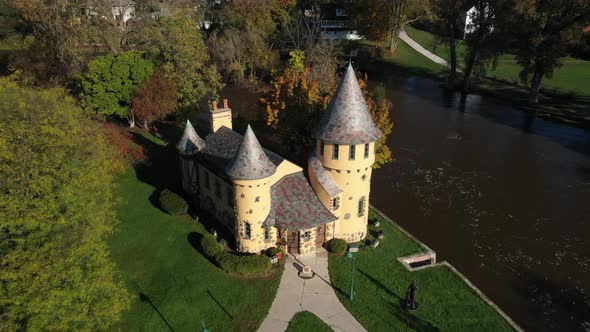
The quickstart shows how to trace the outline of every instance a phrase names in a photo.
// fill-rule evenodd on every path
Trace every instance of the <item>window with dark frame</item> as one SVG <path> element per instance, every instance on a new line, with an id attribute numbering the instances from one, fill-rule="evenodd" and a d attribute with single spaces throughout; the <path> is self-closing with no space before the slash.
<path id="1" fill-rule="evenodd" d="M 325 145 L 324 141 L 320 141 L 320 155 L 323 156 L 324 156 Z"/>
<path id="2" fill-rule="evenodd" d="M 367 142 L 367 144 L 365 144 L 364 154 L 364 158 L 367 159 L 369 156 L 369 150 L 370 146 Z"/>
<path id="3" fill-rule="evenodd" d="M 266 240 L 270 240 L 270 229 L 269 227 L 265 227 L 264 230 L 264 239 Z"/>
<path id="4" fill-rule="evenodd" d="M 349 160 L 355 160 L 355 150 L 356 146 L 354 145 L 350 145 L 349 154 Z"/>
<path id="5" fill-rule="evenodd" d="M 339 197 L 336 197 L 332 199 L 332 210 L 337 210 L 339 207 Z"/>
<path id="6" fill-rule="evenodd" d="M 333 160 L 338 160 L 339 156 L 339 146 L 338 144 L 334 144 L 333 146 L 332 157 Z"/>
<path id="7" fill-rule="evenodd" d="M 310 240 L 311 238 L 311 232 L 309 231 L 305 231 L 303 237 L 306 240 Z"/>
<path id="8" fill-rule="evenodd" d="M 364 196 L 360 198 L 358 204 L 358 215 L 359 217 L 364 215 L 365 211 L 365 206 L 366 200 Z"/>
<path id="9" fill-rule="evenodd" d="M 250 239 L 251 235 L 251 225 L 247 222 L 245 222 L 244 225 L 244 238 L 246 239 Z"/>

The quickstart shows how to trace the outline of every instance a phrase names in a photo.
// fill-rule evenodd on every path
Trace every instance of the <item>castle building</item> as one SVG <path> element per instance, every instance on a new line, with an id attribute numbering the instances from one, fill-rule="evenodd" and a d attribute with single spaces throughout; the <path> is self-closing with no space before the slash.
<path id="1" fill-rule="evenodd" d="M 316 145 L 309 158 L 306 178 L 302 168 L 261 146 L 250 125 L 243 136 L 232 130 L 231 112 L 226 99 L 220 109 L 215 101 L 209 117 L 211 132 L 203 141 L 188 120 L 183 135 L 177 145 L 180 157 L 180 166 L 183 190 L 194 198 L 201 208 L 209 212 L 235 235 L 238 252 L 257 253 L 271 247 L 281 247 L 290 253 L 302 255 L 313 253 L 332 238 L 341 238 L 351 242 L 363 240 L 367 234 L 368 222 L 368 208 L 372 167 L 375 159 L 375 143 L 381 136 L 381 132 L 373 122 L 352 67 L 349 65 L 320 123 L 314 132 Z"/>

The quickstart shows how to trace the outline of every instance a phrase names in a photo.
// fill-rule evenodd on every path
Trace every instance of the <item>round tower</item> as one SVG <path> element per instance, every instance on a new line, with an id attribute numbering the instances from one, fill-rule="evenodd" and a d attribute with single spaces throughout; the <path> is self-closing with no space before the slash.
<path id="1" fill-rule="evenodd" d="M 353 69 L 350 63 L 337 88 L 321 121 L 314 133 L 316 140 L 315 156 L 320 162 L 323 168 L 329 172 L 330 179 L 323 182 L 334 182 L 339 189 L 336 197 L 330 197 L 329 201 L 323 200 L 324 205 L 334 211 L 338 218 L 334 225 L 332 237 L 344 239 L 349 242 L 355 242 L 364 239 L 367 233 L 368 219 L 368 213 L 372 167 L 375 160 L 375 144 L 382 134 L 373 121 Z"/>
<path id="2" fill-rule="evenodd" d="M 183 135 L 176 146 L 179 152 L 179 159 L 181 174 L 182 189 L 193 197 L 198 191 L 198 175 L 197 166 L 195 161 L 197 152 L 205 147 L 205 141 L 199 137 L 189 120 L 187 120 Z"/>
<path id="3" fill-rule="evenodd" d="M 265 221 L 269 215 L 271 207 L 271 192 L 270 179 L 276 170 L 276 166 L 267 156 L 249 125 L 248 125 L 239 149 L 226 168 L 226 173 L 233 182 L 234 188 L 236 219 L 235 232 L 238 251 L 252 253 L 257 253 L 276 244 L 276 231 L 274 227 L 265 225 Z"/>

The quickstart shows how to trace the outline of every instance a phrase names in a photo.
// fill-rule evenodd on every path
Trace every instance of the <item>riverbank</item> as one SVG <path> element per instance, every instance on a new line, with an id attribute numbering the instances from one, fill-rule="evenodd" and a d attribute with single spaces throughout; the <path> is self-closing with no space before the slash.
<path id="1" fill-rule="evenodd" d="M 497 78 L 482 76 L 473 80 L 470 91 L 476 93 L 495 97 L 500 102 L 517 108 L 532 117 L 537 116 L 546 119 L 590 129 L 590 90 L 587 95 L 553 90 L 542 89 L 539 105 L 532 107 L 528 105 L 528 89 L 523 86 Z M 372 78 L 379 77 L 385 78 L 401 73 L 421 76 L 430 78 L 442 83 L 448 75 L 448 69 L 444 66 L 433 62 L 400 40 L 395 55 L 390 55 L 385 45 L 365 40 L 352 43 L 351 47 L 359 47 L 358 67 L 363 71 L 369 72 Z M 587 84 L 572 83 L 585 91 Z M 438 52 L 433 52 L 445 59 L 440 48 Z M 430 48 L 427 44 L 425 48 Z"/>
<path id="2" fill-rule="evenodd" d="M 379 221 L 384 237 L 376 249 L 366 249 L 354 254 L 356 258 L 356 272 L 354 282 L 354 301 L 348 300 L 351 278 L 351 259 L 344 256 L 330 256 L 329 263 L 330 277 L 340 300 L 344 305 L 367 330 L 372 331 L 409 329 L 419 331 L 470 331 L 474 330 L 505 331 L 521 331 L 522 329 L 468 280 L 447 262 L 443 262 L 410 269 L 395 258 L 414 256 L 430 256 L 435 253 L 416 239 L 380 212 L 372 208 L 369 216 L 372 222 Z M 405 296 L 406 287 L 415 280 L 419 289 L 417 293 L 418 311 L 407 311 L 401 307 L 401 302 Z"/>

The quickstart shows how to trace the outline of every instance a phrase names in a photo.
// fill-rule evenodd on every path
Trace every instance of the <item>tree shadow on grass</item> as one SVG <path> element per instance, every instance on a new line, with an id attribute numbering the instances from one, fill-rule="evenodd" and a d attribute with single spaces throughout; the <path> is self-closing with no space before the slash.
<path id="1" fill-rule="evenodd" d="M 373 277 L 366 272 L 359 268 L 360 269 L 356 269 L 369 280 L 390 296 L 393 297 L 397 298 L 398 300 L 402 300 L 402 297 L 401 297 L 392 291 L 388 288 L 382 283 L 378 280 Z"/>

